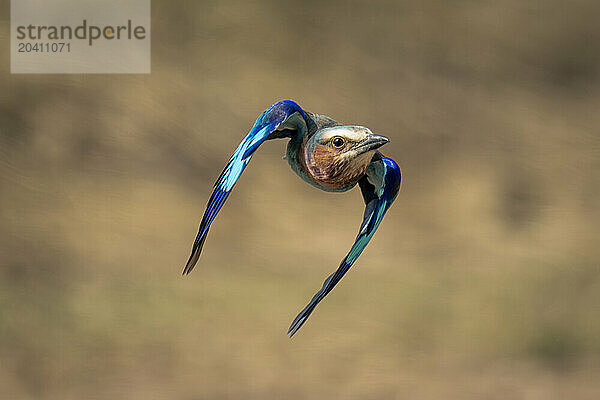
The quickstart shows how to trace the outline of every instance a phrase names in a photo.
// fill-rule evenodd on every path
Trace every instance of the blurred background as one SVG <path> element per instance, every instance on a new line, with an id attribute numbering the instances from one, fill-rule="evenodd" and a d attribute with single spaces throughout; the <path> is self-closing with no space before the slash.
<path id="1" fill-rule="evenodd" d="M 9 1 L 2 0 L 0 28 L 0 399 L 309 399 L 320 398 L 369 399 L 600 399 L 600 36 L 600 3 L 593 1 L 278 1 L 152 1 L 152 73 L 148 75 L 10 75 L 9 70 Z M 259 150 L 210 232 L 201 261 L 190 277 L 180 277 L 214 180 L 257 116 L 272 102 L 292 97 L 304 108 L 344 122 L 365 125 L 392 140 L 382 151 L 400 163 L 404 173 L 402 191 L 365 253 L 291 341 L 285 334 L 289 324 L 347 252 L 361 223 L 363 204 L 359 189 L 343 195 L 321 192 L 297 178 L 283 159 L 284 141 L 267 142 Z"/>

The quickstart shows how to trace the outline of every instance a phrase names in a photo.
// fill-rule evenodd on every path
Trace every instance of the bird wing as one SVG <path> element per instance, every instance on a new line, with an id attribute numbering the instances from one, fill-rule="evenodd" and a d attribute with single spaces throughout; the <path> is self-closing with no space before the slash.
<path id="1" fill-rule="evenodd" d="M 291 338 L 305 322 L 321 300 L 331 291 L 358 258 L 371 239 L 389 207 L 395 199 L 400 187 L 401 177 L 400 169 L 394 161 L 377 153 L 369 166 L 365 175 L 359 182 L 365 203 L 365 211 L 362 223 L 354 243 L 346 257 L 342 260 L 338 269 L 325 280 L 322 287 L 303 310 L 299 313 L 292 323 L 288 331 Z"/>
<path id="2" fill-rule="evenodd" d="M 213 192 L 209 200 L 202 220 L 189 258 L 183 271 L 184 275 L 189 274 L 197 263 L 211 224 L 222 207 L 232 189 L 256 150 L 263 142 L 271 137 L 282 137 L 277 131 L 291 130 L 298 131 L 306 130 L 305 114 L 301 107 L 292 100 L 283 100 L 272 105 L 260 115 L 247 135 L 242 141 L 231 157 L 215 183 Z"/>

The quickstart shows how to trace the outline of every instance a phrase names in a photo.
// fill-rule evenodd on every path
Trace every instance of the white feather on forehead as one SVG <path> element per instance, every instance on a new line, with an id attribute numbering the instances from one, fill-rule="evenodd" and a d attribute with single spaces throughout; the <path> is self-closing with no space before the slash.
<path id="1" fill-rule="evenodd" d="M 319 133 L 319 137 L 322 142 L 327 142 L 332 138 L 336 136 L 340 136 L 348 140 L 357 142 L 365 139 L 373 133 L 367 128 L 360 126 L 333 126 L 335 127 L 323 128 Z"/>

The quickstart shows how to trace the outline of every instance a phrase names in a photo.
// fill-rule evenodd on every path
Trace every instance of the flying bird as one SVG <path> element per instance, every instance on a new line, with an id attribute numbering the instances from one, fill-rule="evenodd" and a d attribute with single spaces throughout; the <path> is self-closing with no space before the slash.
<path id="1" fill-rule="evenodd" d="M 327 278 L 320 289 L 293 321 L 288 331 L 291 338 L 302 326 L 321 300 L 331 291 L 353 264 L 367 245 L 399 192 L 402 173 L 395 161 L 379 153 L 378 149 L 389 141 L 386 137 L 372 133 L 367 127 L 341 124 L 330 118 L 303 110 L 298 104 L 291 100 L 283 100 L 273 104 L 263 112 L 233 154 L 214 185 L 214 190 L 208 202 L 189 258 L 183 271 L 184 276 L 189 274 L 197 263 L 210 227 L 254 153 L 263 142 L 270 139 L 289 138 L 285 157 L 293 171 L 309 184 L 327 192 L 346 192 L 358 183 L 365 201 L 365 209 L 362 223 L 354 243 L 336 271 Z"/>

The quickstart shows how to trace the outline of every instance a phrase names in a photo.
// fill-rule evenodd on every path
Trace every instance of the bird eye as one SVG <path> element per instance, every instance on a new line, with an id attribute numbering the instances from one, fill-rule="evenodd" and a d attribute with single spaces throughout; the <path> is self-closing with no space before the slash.
<path id="1" fill-rule="evenodd" d="M 337 136 L 332 139 L 331 143 L 333 147 L 338 149 L 343 147 L 345 144 L 345 139 L 339 136 Z"/>

